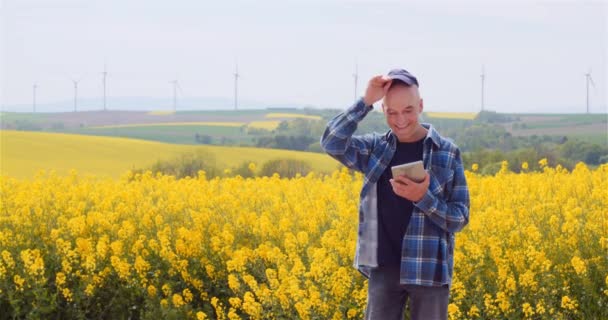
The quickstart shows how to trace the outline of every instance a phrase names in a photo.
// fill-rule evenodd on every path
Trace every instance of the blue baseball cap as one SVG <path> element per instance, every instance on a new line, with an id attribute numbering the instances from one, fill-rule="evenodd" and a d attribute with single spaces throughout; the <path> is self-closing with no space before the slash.
<path id="1" fill-rule="evenodd" d="M 400 81 L 402 82 L 409 86 L 415 85 L 419 87 L 418 80 L 411 74 L 406 70 L 404 69 L 394 69 L 390 71 L 389 72 L 387 76 L 391 79 Z"/>

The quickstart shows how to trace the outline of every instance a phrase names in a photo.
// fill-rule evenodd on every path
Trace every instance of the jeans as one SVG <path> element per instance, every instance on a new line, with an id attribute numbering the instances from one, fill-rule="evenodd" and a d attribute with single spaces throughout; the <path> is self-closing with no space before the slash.
<path id="1" fill-rule="evenodd" d="M 410 320 L 446 320 L 449 297 L 449 287 L 446 285 L 439 287 L 435 286 L 405 285 L 399 283 L 399 267 L 381 267 L 372 269 L 368 282 L 368 299 L 365 314 L 365 320 L 400 320 L 404 319 L 406 303 L 409 307 L 410 315 Z"/>

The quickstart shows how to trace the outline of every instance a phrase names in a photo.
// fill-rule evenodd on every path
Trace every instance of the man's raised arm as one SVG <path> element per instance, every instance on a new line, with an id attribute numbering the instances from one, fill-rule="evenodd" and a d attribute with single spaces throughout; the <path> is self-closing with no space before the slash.
<path id="1" fill-rule="evenodd" d="M 349 168 L 363 172 L 367 165 L 373 147 L 371 138 L 364 136 L 353 136 L 358 124 L 373 108 L 373 103 L 383 98 L 390 85 L 390 79 L 384 76 L 375 76 L 369 81 L 365 96 L 357 101 L 354 105 L 339 114 L 330 120 L 320 141 L 322 148 L 331 156 Z"/>

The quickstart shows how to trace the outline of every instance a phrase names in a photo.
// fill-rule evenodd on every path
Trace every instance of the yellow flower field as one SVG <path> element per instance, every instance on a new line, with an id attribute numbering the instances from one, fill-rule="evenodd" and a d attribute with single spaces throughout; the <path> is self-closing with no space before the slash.
<path id="1" fill-rule="evenodd" d="M 366 301 L 366 280 L 351 267 L 356 235 L 358 195 L 362 182 L 362 176 L 344 170 L 323 176 L 314 174 L 285 180 L 277 176 L 249 179 L 239 177 L 207 179 L 202 171 L 196 179 L 176 180 L 170 176 L 134 175 L 128 172 L 118 179 L 83 177 L 75 172 L 65 176 L 43 173 L 30 180 L 19 180 L 5 176 L 0 177 L 0 314 L 26 318 L 261 319 L 361 319 Z M 544 172 L 515 174 L 504 169 L 495 176 L 483 176 L 466 171 L 471 193 L 471 222 L 456 238 L 455 275 L 449 309 L 451 319 L 604 319 L 608 317 L 608 164 L 592 170 L 580 163 L 571 173 L 561 168 L 544 167 Z"/>
<path id="2" fill-rule="evenodd" d="M 248 127 L 261 129 L 272 130 L 276 129 L 279 125 L 281 121 L 252 121 L 248 123 Z"/>
<path id="3" fill-rule="evenodd" d="M 217 160 L 218 169 L 230 169 L 238 166 L 248 159 L 259 164 L 274 159 L 297 159 L 307 161 L 316 172 L 333 172 L 338 166 L 337 162 L 325 154 L 287 150 L 257 148 L 249 147 L 179 145 L 125 138 L 39 132 L 0 130 L 0 174 L 13 177 L 32 179 L 38 170 L 54 170 L 61 175 L 67 175 L 71 169 L 76 169 L 81 174 L 92 174 L 117 178 L 129 169 L 146 167 L 158 160 L 166 160 L 180 154 L 199 153 L 205 154 Z"/>
<path id="4" fill-rule="evenodd" d="M 162 116 L 175 114 L 175 111 L 173 110 L 153 110 L 155 111 L 150 111 L 146 113 L 149 115 L 155 115 Z"/>
<path id="5" fill-rule="evenodd" d="M 473 112 L 425 112 L 425 116 L 426 115 L 431 118 L 436 118 L 457 119 L 465 119 L 470 120 L 474 119 L 477 115 L 477 113 Z"/>
<path id="6" fill-rule="evenodd" d="M 264 116 L 267 118 L 298 118 L 314 120 L 320 120 L 322 116 L 315 115 L 311 115 L 292 113 L 269 113 Z"/>
<path id="7" fill-rule="evenodd" d="M 146 127 L 169 126 L 210 126 L 233 127 L 241 127 L 247 124 L 243 122 L 221 122 L 199 121 L 192 121 L 190 122 L 166 122 L 144 123 L 136 123 L 128 124 L 112 125 L 92 126 L 89 128 L 118 128 L 141 127 Z"/>

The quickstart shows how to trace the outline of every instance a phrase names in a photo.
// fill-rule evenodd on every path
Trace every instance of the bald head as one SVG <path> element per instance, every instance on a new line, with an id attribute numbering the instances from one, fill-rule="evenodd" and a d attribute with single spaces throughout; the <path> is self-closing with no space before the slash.
<path id="1" fill-rule="evenodd" d="M 400 83 L 395 83 L 390 86 L 384 98 L 382 106 L 385 115 L 386 121 L 388 125 L 401 142 L 411 142 L 416 141 L 425 135 L 425 129 L 419 124 L 419 118 L 423 109 L 423 101 L 420 97 L 419 91 L 417 86 L 410 86 Z"/>
<path id="2" fill-rule="evenodd" d="M 409 105 L 413 107 L 416 107 L 421 104 L 421 100 L 419 91 L 418 87 L 414 85 L 410 86 L 400 81 L 393 81 L 390 86 L 384 98 L 383 103 L 383 108 L 391 107 L 396 108 L 402 106 L 406 107 Z"/>

